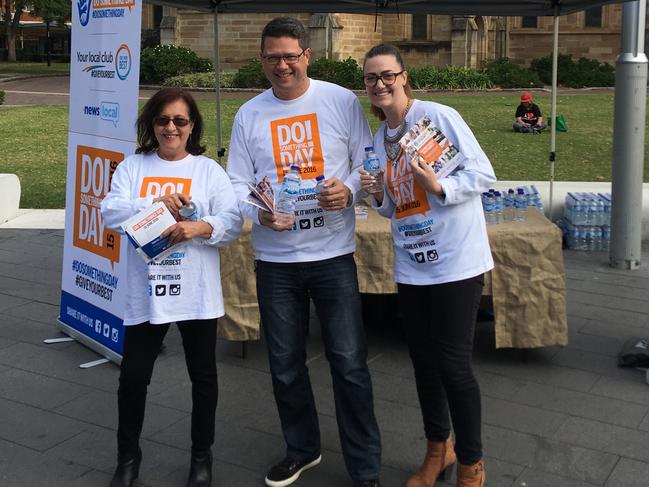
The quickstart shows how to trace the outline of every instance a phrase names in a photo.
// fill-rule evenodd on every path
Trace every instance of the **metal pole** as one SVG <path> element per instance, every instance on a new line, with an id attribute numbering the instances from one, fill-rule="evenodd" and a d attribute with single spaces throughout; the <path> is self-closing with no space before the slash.
<path id="1" fill-rule="evenodd" d="M 220 81 L 220 64 L 219 41 L 218 16 L 218 7 L 215 6 L 214 11 L 214 46 L 216 85 L 216 117 L 217 139 L 217 159 L 220 165 L 221 159 L 225 154 L 225 150 L 222 146 L 222 136 L 221 113 Z"/>
<path id="2" fill-rule="evenodd" d="M 556 120 L 557 90 L 558 54 L 559 21 L 558 6 L 555 6 L 555 13 L 553 19 L 553 39 L 552 62 L 552 82 L 551 107 L 550 150 L 549 156 L 550 166 L 550 174 L 549 191 L 548 218 L 553 219 L 553 185 L 555 176 L 556 140 Z"/>
<path id="3" fill-rule="evenodd" d="M 646 4 L 643 0 L 624 3 L 622 22 L 622 51 L 616 60 L 612 176 L 612 199 L 610 261 L 612 267 L 624 269 L 637 269 L 640 265 L 641 259 L 642 193 L 646 112 L 647 70 L 647 57 L 644 52 L 644 41 Z"/>

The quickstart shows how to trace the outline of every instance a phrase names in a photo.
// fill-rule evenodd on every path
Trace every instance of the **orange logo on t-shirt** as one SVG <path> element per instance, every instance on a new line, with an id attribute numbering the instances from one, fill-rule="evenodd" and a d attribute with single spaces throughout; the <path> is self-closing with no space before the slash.
<path id="1" fill-rule="evenodd" d="M 279 182 L 283 181 L 284 173 L 289 170 L 291 165 L 300 166 L 303 179 L 313 179 L 320 175 L 324 175 L 324 165 L 317 118 L 316 113 L 276 120 L 270 122 L 274 157 Z"/>
<path id="2" fill-rule="evenodd" d="M 73 245 L 105 258 L 113 262 L 119 262 L 120 250 L 120 238 L 119 234 L 106 228 L 100 211 L 100 205 L 109 190 L 112 176 L 117 166 L 124 158 L 124 154 L 97 148 L 77 145 L 74 211 L 74 224 Z"/>
<path id="3" fill-rule="evenodd" d="M 387 170 L 387 184 L 390 191 L 396 204 L 396 218 L 398 219 L 417 214 L 424 213 L 430 209 L 427 197 L 426 192 L 417 182 L 414 178 L 412 171 L 404 153 L 403 152 L 393 167 L 389 159 L 386 164 Z"/>
<path id="4" fill-rule="evenodd" d="M 144 177 L 142 183 L 140 193 L 140 197 L 146 197 L 150 196 L 155 198 L 176 193 L 180 193 L 190 197 L 191 184 L 192 180 L 187 178 L 167 177 Z"/>

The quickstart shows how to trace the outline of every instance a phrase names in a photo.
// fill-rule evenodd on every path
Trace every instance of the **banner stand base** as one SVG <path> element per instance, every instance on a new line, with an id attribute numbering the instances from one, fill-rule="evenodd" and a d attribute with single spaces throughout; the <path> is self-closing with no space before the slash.
<path id="1" fill-rule="evenodd" d="M 104 357 L 103 358 L 93 362 L 89 362 L 89 367 L 111 361 L 119 365 L 121 364 L 122 356 L 100 343 L 79 332 L 74 328 L 62 322 L 59 317 L 57 321 L 57 327 L 64 333 L 73 339 L 86 346 Z M 81 364 L 80 367 L 85 369 L 87 364 Z"/>
<path id="2" fill-rule="evenodd" d="M 53 344 L 67 342 L 75 341 L 75 339 L 71 337 L 63 337 L 59 338 L 54 338 L 42 340 L 46 344 Z"/>
<path id="3" fill-rule="evenodd" d="M 80 364 L 78 368 L 85 369 L 86 369 L 100 365 L 110 362 L 110 360 L 106 358 L 102 358 L 97 360 L 85 363 Z"/>

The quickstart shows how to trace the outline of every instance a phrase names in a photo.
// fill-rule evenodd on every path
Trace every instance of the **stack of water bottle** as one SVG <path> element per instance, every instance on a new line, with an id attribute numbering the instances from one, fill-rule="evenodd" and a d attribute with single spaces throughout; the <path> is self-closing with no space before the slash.
<path id="1" fill-rule="evenodd" d="M 505 221 L 517 221 L 521 222 L 526 221 L 528 208 L 529 207 L 535 208 L 542 213 L 544 212 L 541 196 L 535 186 L 530 186 L 518 187 L 514 189 L 511 188 L 505 193 L 492 189 L 482 194 L 482 202 L 486 223 L 489 225 L 502 223 Z"/>
<path id="2" fill-rule="evenodd" d="M 563 227 L 567 245 L 569 249 L 585 251 L 608 251 L 610 243 L 610 225 L 611 197 L 610 193 L 595 193 L 573 192 L 566 195 L 564 208 Z"/>

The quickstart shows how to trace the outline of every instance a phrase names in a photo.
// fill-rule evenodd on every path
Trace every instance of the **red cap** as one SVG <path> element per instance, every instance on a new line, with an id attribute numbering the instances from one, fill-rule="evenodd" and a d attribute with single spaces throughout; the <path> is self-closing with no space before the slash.
<path id="1" fill-rule="evenodd" d="M 528 92 L 524 92 L 521 96 L 521 103 L 528 103 L 532 101 L 532 97 L 531 93 Z"/>

